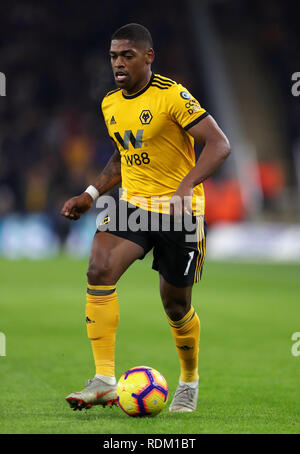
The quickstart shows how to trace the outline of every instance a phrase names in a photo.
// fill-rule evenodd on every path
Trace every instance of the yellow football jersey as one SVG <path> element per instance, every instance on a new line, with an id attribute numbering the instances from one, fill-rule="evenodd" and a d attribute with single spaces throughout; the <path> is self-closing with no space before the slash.
<path id="1" fill-rule="evenodd" d="M 168 201 L 175 192 L 182 180 L 195 165 L 194 139 L 188 132 L 189 128 L 208 115 L 195 98 L 180 84 L 168 78 L 152 73 L 150 80 L 145 87 L 135 94 L 129 95 L 124 94 L 122 89 L 117 89 L 110 92 L 105 96 L 102 102 L 102 110 L 109 135 L 113 140 L 121 155 L 121 170 L 123 194 L 121 198 L 144 209 L 166 213 L 169 209 Z M 193 199 L 193 210 L 196 215 L 204 214 L 204 196 L 203 185 L 199 184 L 194 188 Z"/>

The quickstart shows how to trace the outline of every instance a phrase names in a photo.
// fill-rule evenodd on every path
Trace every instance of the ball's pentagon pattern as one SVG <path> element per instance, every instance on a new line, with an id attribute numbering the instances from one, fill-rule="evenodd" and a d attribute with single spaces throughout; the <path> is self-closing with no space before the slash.
<path id="1" fill-rule="evenodd" d="M 168 386 L 166 381 L 162 375 L 156 370 L 147 366 L 140 366 L 127 370 L 121 377 L 117 386 L 117 399 L 120 407 L 128 416 L 153 416 L 159 413 L 165 406 L 168 398 Z"/>

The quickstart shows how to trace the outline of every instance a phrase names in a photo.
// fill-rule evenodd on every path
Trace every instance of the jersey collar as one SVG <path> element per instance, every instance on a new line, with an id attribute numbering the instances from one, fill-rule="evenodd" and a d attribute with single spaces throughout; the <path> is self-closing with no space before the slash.
<path id="1" fill-rule="evenodd" d="M 142 89 L 135 93 L 131 95 L 126 95 L 122 90 L 122 96 L 126 99 L 131 99 L 135 98 L 139 96 L 147 90 L 151 84 L 154 77 L 154 73 L 152 71 L 151 76 L 148 82 Z"/>

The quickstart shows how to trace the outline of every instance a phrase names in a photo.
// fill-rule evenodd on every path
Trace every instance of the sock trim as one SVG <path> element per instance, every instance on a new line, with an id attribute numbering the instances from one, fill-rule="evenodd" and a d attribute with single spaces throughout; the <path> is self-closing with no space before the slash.
<path id="1" fill-rule="evenodd" d="M 107 296 L 115 292 L 115 289 L 109 290 L 95 290 L 87 288 L 87 294 L 94 296 Z"/>
<path id="2" fill-rule="evenodd" d="M 168 316 L 168 322 L 171 327 L 176 328 L 180 328 L 192 320 L 196 313 L 194 308 L 192 306 L 189 312 L 181 319 L 177 321 L 172 321 Z"/>
<path id="3" fill-rule="evenodd" d="M 99 378 L 100 379 L 106 383 L 110 385 L 115 385 L 117 383 L 116 380 L 115 376 L 108 376 L 100 374 L 95 374 L 95 378 Z"/>
<path id="4" fill-rule="evenodd" d="M 95 296 L 103 296 L 110 295 L 115 292 L 116 288 L 115 286 L 94 285 L 92 285 L 88 284 L 87 289 L 87 294 Z"/>
<path id="5" fill-rule="evenodd" d="M 116 289 L 116 285 L 93 285 L 88 283 L 87 286 L 89 289 L 100 290 L 107 290 Z"/>
<path id="6" fill-rule="evenodd" d="M 189 386 L 189 387 L 194 389 L 198 387 L 199 382 L 199 378 L 194 381 L 192 382 L 185 382 L 181 380 L 179 380 L 179 384 L 181 385 L 185 385 Z"/>

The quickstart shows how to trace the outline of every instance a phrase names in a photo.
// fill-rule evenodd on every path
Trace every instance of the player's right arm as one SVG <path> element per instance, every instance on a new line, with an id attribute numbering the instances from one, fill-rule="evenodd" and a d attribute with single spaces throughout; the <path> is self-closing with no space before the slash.
<path id="1" fill-rule="evenodd" d="M 93 185 L 98 191 L 100 196 L 108 191 L 121 182 L 121 157 L 119 151 L 116 149 L 113 155 L 103 170 L 96 179 Z M 72 220 L 77 220 L 83 214 L 91 208 L 93 201 L 93 197 L 88 193 L 84 191 L 81 195 L 73 197 L 66 201 L 61 211 L 61 215 L 62 215 Z"/>

